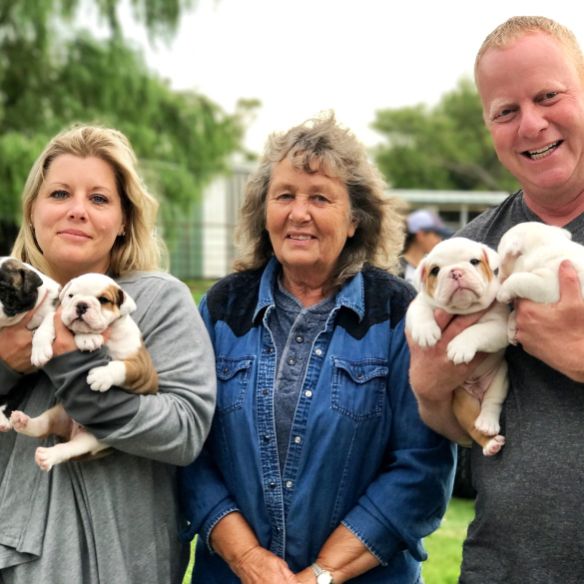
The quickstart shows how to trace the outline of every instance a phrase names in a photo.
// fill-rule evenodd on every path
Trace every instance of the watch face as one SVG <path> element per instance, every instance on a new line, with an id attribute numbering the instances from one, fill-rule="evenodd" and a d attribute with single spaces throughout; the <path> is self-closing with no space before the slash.
<path id="1" fill-rule="evenodd" d="M 316 578 L 317 584 L 332 584 L 333 582 L 332 576 L 329 571 L 324 571 Z"/>

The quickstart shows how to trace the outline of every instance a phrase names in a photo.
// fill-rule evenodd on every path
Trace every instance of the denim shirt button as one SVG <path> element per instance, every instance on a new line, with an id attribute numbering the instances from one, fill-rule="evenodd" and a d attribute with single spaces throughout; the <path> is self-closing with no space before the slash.
<path id="1" fill-rule="evenodd" d="M 312 397 L 313 392 L 310 390 L 306 390 L 305 392 L 305 396 L 309 398 Z"/>
<path id="2" fill-rule="evenodd" d="M 269 443 L 271 439 L 270 435 L 266 434 L 265 433 L 262 437 L 262 438 L 265 443 Z"/>
<path id="3" fill-rule="evenodd" d="M 315 349 L 315 354 L 320 357 L 323 353 L 322 349 L 318 348 Z"/>
<path id="4" fill-rule="evenodd" d="M 268 483 L 268 487 L 273 490 L 274 489 L 277 487 L 277 483 L 275 481 L 271 481 Z"/>
<path id="5" fill-rule="evenodd" d="M 302 437 L 297 435 L 298 436 L 295 436 L 293 440 L 295 444 L 301 444 L 302 440 Z"/>
<path id="6" fill-rule="evenodd" d="M 269 390 L 267 389 L 263 389 L 262 391 L 262 395 L 265 396 L 267 396 L 269 394 Z"/>
<path id="7" fill-rule="evenodd" d="M 285 487 L 290 490 L 292 489 L 294 485 L 293 481 L 289 480 L 285 482 Z"/>
<path id="8" fill-rule="evenodd" d="M 301 335 L 297 335 L 295 339 L 297 343 L 302 343 L 304 339 L 303 338 Z"/>

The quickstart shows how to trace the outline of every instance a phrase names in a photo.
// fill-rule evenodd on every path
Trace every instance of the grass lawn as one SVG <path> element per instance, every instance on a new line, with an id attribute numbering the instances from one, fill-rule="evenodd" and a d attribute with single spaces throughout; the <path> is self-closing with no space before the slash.
<path id="1" fill-rule="evenodd" d="M 439 529 L 424 541 L 424 545 L 428 553 L 429 557 L 427 561 L 423 563 L 423 575 L 425 584 L 457 584 L 462 554 L 462 543 L 466 535 L 468 525 L 474 516 L 474 500 L 453 498 L 450 503 L 446 514 Z"/>
<path id="2" fill-rule="evenodd" d="M 435 533 L 425 540 L 424 544 L 430 558 L 423 565 L 423 575 L 425 584 L 457 584 L 462 552 L 462 543 L 466 535 L 467 527 L 474 515 L 474 502 L 470 500 L 453 498 L 450 504 L 441 526 Z M 192 571 L 192 559 L 185 577 L 183 584 L 189 584 Z"/>

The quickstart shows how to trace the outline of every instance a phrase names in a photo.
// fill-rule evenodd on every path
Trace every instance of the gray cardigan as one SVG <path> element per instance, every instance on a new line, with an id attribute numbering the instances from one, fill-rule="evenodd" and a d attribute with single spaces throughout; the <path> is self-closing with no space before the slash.
<path id="1" fill-rule="evenodd" d="M 62 463 L 46 474 L 34 464 L 34 451 L 42 441 L 11 432 L 0 435 L 0 584 L 13 584 L 81 582 L 85 584 L 161 584 L 180 583 L 188 552 L 178 541 L 175 465 L 188 465 L 199 453 L 210 428 L 216 395 L 214 357 L 206 331 L 187 287 L 171 276 L 160 273 L 139 273 L 117 280 L 136 302 L 138 309 L 133 315 L 141 330 L 159 375 L 160 394 L 139 397 L 114 387 L 106 393 L 91 392 L 85 380 L 88 370 L 107 361 L 106 349 L 89 353 L 71 352 L 52 359 L 38 375 L 30 377 L 33 385 L 23 405 L 25 412 L 33 416 L 47 409 L 58 399 L 72 416 L 100 439 L 115 448 L 112 454 L 98 460 Z M 21 377 L 0 361 L 0 392 L 7 392 Z M 52 437 L 43 442 L 54 444 Z"/>

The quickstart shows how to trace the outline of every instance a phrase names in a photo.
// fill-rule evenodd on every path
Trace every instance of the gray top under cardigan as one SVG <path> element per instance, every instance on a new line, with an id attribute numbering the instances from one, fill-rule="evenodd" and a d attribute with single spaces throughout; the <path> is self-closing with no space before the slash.
<path id="1" fill-rule="evenodd" d="M 138 397 L 116 388 L 102 394 L 90 390 L 85 381 L 87 370 L 108 360 L 105 348 L 91 353 L 73 352 L 54 358 L 32 380 L 36 381 L 24 405 L 24 411 L 33 417 L 53 405 L 57 397 L 74 418 L 115 449 L 112 454 L 98 460 L 62 463 L 46 474 L 33 463 L 35 450 L 42 442 L 53 444 L 54 438 L 43 441 L 9 432 L 0 435 L 0 581 L 4 584 L 63 584 L 68 581 L 89 584 L 168 584 L 180 582 L 188 552 L 178 541 L 175 465 L 187 465 L 197 456 L 209 431 L 216 397 L 214 358 L 210 342 L 188 288 L 173 277 L 163 273 L 142 273 L 120 279 L 119 283 L 135 299 L 138 309 L 133 315 L 141 329 L 159 375 L 160 394 Z M 6 392 L 21 377 L 0 361 L 0 392 Z"/>

